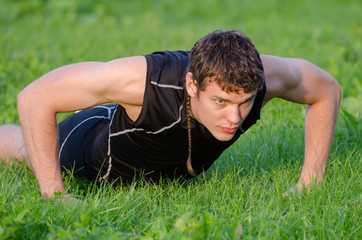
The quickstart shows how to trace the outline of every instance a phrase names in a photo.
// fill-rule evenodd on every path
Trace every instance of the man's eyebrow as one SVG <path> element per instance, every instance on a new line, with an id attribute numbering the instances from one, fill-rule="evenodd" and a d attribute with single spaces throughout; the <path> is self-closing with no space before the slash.
<path id="1" fill-rule="evenodd" d="M 229 99 L 218 96 L 216 96 L 216 95 L 212 97 L 215 99 L 223 100 L 225 102 L 231 102 L 231 100 Z M 256 93 L 252 95 L 244 100 L 243 101 L 242 103 L 246 102 L 250 100 L 251 100 L 256 97 L 257 94 Z"/>
<path id="2" fill-rule="evenodd" d="M 228 102 L 231 100 L 218 96 L 213 96 L 214 99 L 222 100 Z"/>

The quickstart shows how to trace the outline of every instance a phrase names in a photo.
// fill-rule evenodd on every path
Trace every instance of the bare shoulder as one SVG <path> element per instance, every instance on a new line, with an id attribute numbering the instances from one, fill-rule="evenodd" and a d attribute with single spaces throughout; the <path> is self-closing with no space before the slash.
<path id="1" fill-rule="evenodd" d="M 301 77 L 301 73 L 296 66 L 286 59 L 274 56 L 262 55 L 261 57 L 264 68 L 265 79 L 267 91 L 265 97 L 265 101 L 268 101 L 275 97 L 280 96 L 284 91 L 297 85 Z"/>
<path id="2" fill-rule="evenodd" d="M 68 112 L 91 107 L 97 105 L 107 103 L 118 103 L 124 106 L 141 106 L 143 102 L 143 98 L 147 68 L 146 60 L 144 56 L 137 56 L 133 57 L 116 59 L 108 62 L 85 62 L 73 64 L 57 68 L 44 75 L 29 85 L 18 95 L 18 99 L 23 99 L 25 103 L 30 99 L 37 105 L 45 107 L 55 112 Z"/>
<path id="3" fill-rule="evenodd" d="M 122 58 L 113 60 L 105 63 L 101 64 L 95 73 L 97 77 L 95 78 L 99 81 L 106 83 L 102 90 L 104 91 L 105 98 L 110 102 L 115 102 L 124 105 L 142 105 L 143 100 L 143 96 L 145 88 L 145 82 L 147 69 L 147 65 L 146 60 L 144 56 L 136 56 L 134 57 Z"/>
<path id="4" fill-rule="evenodd" d="M 334 78 L 329 74 L 315 65 L 303 59 L 283 58 L 274 56 L 262 55 L 261 58 L 263 63 L 265 75 L 266 87 L 267 90 L 264 101 L 264 105 L 272 99 L 276 97 L 297 103 L 310 104 L 316 101 L 321 94 L 326 93 L 325 89 L 336 84 L 338 85 Z"/>

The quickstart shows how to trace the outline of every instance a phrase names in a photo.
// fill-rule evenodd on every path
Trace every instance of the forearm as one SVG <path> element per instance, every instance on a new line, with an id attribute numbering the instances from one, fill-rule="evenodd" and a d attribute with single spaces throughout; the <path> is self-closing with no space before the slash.
<path id="1" fill-rule="evenodd" d="M 20 94 L 18 98 L 18 110 L 25 143 L 29 157 L 28 161 L 38 181 L 42 195 L 49 198 L 52 198 L 55 192 L 64 192 L 64 186 L 61 174 L 60 166 L 57 157 L 57 127 L 55 113 L 47 108 L 45 104 L 41 104 L 41 102 L 36 99 L 37 97 L 33 95 L 29 96 L 25 94 Z"/>
<path id="2" fill-rule="evenodd" d="M 321 183 L 324 176 L 328 161 L 328 158 L 332 142 L 339 109 L 340 93 L 339 85 L 336 82 L 331 88 L 329 97 L 307 106 L 305 125 L 305 150 L 304 163 L 300 178 L 299 185 L 303 185 L 308 186 L 311 182 L 316 181 L 317 183 Z"/>

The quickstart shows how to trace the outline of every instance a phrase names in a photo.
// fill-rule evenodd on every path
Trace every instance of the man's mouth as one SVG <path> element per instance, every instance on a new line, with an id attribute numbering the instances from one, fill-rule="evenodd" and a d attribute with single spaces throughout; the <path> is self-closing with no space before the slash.
<path id="1" fill-rule="evenodd" d="M 229 134 L 233 134 L 237 129 L 238 128 L 231 128 L 221 127 L 221 128 L 225 133 Z"/>

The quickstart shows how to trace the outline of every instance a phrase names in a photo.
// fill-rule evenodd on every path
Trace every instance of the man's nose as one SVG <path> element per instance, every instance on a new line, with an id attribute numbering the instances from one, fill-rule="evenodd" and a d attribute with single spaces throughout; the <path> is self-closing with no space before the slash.
<path id="1" fill-rule="evenodd" d="M 239 125 L 241 117 L 240 115 L 240 111 L 239 107 L 233 107 L 231 108 L 230 108 L 227 114 L 227 119 L 230 123 L 234 124 Z"/>

